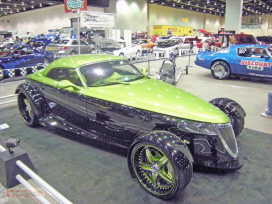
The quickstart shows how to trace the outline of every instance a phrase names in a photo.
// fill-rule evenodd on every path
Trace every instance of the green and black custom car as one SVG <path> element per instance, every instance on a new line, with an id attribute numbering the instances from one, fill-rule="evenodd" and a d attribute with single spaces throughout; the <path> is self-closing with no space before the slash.
<path id="1" fill-rule="evenodd" d="M 33 127 L 40 125 L 50 128 L 69 131 L 81 136 L 91 138 L 97 142 L 101 141 L 127 148 L 128 167 L 132 177 L 136 178 L 142 187 L 151 194 L 162 199 L 172 199 L 187 186 L 191 179 L 193 166 L 198 166 L 224 170 L 236 170 L 242 167 L 239 156 L 236 137 L 243 131 L 245 112 L 237 102 L 227 98 L 218 98 L 207 102 L 193 95 L 167 83 L 148 77 L 146 68 L 138 69 L 126 59 L 118 56 L 102 54 L 92 54 L 88 55 L 75 55 L 59 59 L 51 63 L 44 69 L 31 74 L 17 89 L 19 110 L 26 125 Z"/>

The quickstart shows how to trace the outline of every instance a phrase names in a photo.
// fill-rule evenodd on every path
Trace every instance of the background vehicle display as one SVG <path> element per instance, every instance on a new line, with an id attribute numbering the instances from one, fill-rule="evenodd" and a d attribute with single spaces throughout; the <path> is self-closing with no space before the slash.
<path id="1" fill-rule="evenodd" d="M 124 43 L 123 42 L 119 43 L 117 41 L 110 39 L 101 39 L 96 41 L 95 41 L 98 51 L 102 53 L 111 54 L 118 56 L 125 57 L 129 59 L 138 59 L 141 57 L 142 53 L 142 47 L 139 45 L 131 44 L 133 45 L 127 45 Z"/>
<path id="2" fill-rule="evenodd" d="M 51 52 L 40 52 L 34 48 L 30 46 L 26 45 L 24 45 L 8 51 L 6 54 L 0 55 L 0 80 L 1 80 L 7 77 L 11 77 L 25 75 L 32 73 L 38 69 L 44 68 L 46 66 L 55 59 Z"/>
<path id="3" fill-rule="evenodd" d="M 190 49 L 190 44 L 184 44 L 183 42 L 175 40 L 171 40 L 169 39 L 167 40 L 162 40 L 157 43 L 157 47 L 156 45 L 153 49 L 153 51 L 171 51 L 177 53 L 179 52 L 179 49 Z"/>
<path id="4" fill-rule="evenodd" d="M 208 102 L 167 83 L 148 77 L 146 67 L 140 70 L 123 57 L 102 54 L 72 56 L 56 60 L 43 69 L 31 74 L 24 83 L 20 84 L 16 90 L 19 109 L 23 120 L 26 125 L 32 127 L 39 125 L 52 129 L 71 131 L 79 137 L 88 137 L 100 141 L 126 148 L 128 152 L 127 157 L 128 165 L 131 175 L 137 179 L 142 188 L 152 195 L 162 199 L 173 199 L 179 191 L 184 189 L 191 180 L 193 165 L 215 169 L 236 170 L 242 167 L 240 161 L 236 138 L 243 130 L 245 113 L 242 107 L 233 100 L 225 98 L 218 98 Z"/>
<path id="5" fill-rule="evenodd" d="M 145 39 L 139 39 L 132 42 L 133 43 L 141 46 L 142 50 L 149 51 L 147 52 L 151 52 L 153 51 L 153 47 L 157 45 L 157 43 L 153 43 L 151 40 Z"/>
<path id="6" fill-rule="evenodd" d="M 234 75 L 248 76 L 268 78 L 272 78 L 271 64 L 272 66 L 271 51 L 272 51 L 270 47 L 265 45 L 234 45 L 217 52 L 212 52 L 208 51 L 204 52 L 199 52 L 196 57 L 195 64 L 199 66 L 210 70 L 213 77 L 217 79 L 226 79 L 231 76 Z"/>
<path id="7" fill-rule="evenodd" d="M 47 46 L 53 42 L 49 39 L 33 39 L 29 41 L 25 44 L 27 44 L 33 47 L 42 52 L 43 51 L 44 51 Z"/>
<path id="8" fill-rule="evenodd" d="M 78 40 L 72 39 L 61 39 L 63 40 L 58 40 L 47 46 L 46 45 L 45 51 L 49 51 L 53 53 L 54 53 L 55 58 L 59 58 L 71 55 L 79 54 L 78 44 Z M 96 47 L 92 44 L 89 44 L 82 40 L 80 40 L 80 53 L 83 54 L 89 54 L 93 52 L 95 48 Z"/>

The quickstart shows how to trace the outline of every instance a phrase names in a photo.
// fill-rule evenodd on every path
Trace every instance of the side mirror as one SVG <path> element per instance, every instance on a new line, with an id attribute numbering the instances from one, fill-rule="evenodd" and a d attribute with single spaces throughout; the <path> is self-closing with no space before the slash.
<path id="1" fill-rule="evenodd" d="M 140 71 L 143 75 L 147 75 L 148 71 L 148 68 L 144 67 L 143 68 L 142 67 Z"/>
<path id="2" fill-rule="evenodd" d="M 80 89 L 79 87 L 72 83 L 68 80 L 62 80 L 58 82 L 57 87 L 62 89 L 66 89 L 70 91 L 73 91 L 75 89 Z"/>

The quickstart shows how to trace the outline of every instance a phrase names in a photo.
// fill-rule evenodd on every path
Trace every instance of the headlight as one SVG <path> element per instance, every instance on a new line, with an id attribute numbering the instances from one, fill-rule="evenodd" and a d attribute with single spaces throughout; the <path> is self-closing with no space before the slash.
<path id="1" fill-rule="evenodd" d="M 177 127 L 181 130 L 187 132 L 200 134 L 211 135 L 217 135 L 214 129 L 211 124 L 207 123 L 200 123 L 192 121 L 188 121 L 184 120 L 185 121 L 178 122 Z"/>

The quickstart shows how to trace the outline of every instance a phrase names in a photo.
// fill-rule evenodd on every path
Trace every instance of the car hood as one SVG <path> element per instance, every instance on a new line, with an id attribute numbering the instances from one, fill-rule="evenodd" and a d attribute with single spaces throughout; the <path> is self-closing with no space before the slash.
<path id="1" fill-rule="evenodd" d="M 143 79 L 137 81 L 131 82 L 128 84 L 123 84 L 113 85 L 98 87 L 91 87 L 82 91 L 81 93 L 90 97 L 94 97 L 113 102 L 158 113 L 176 117 L 199 121 L 213 123 L 225 123 L 229 121 L 229 117 L 216 107 L 209 103 L 191 94 L 176 87 L 161 81 L 153 79 Z"/>

